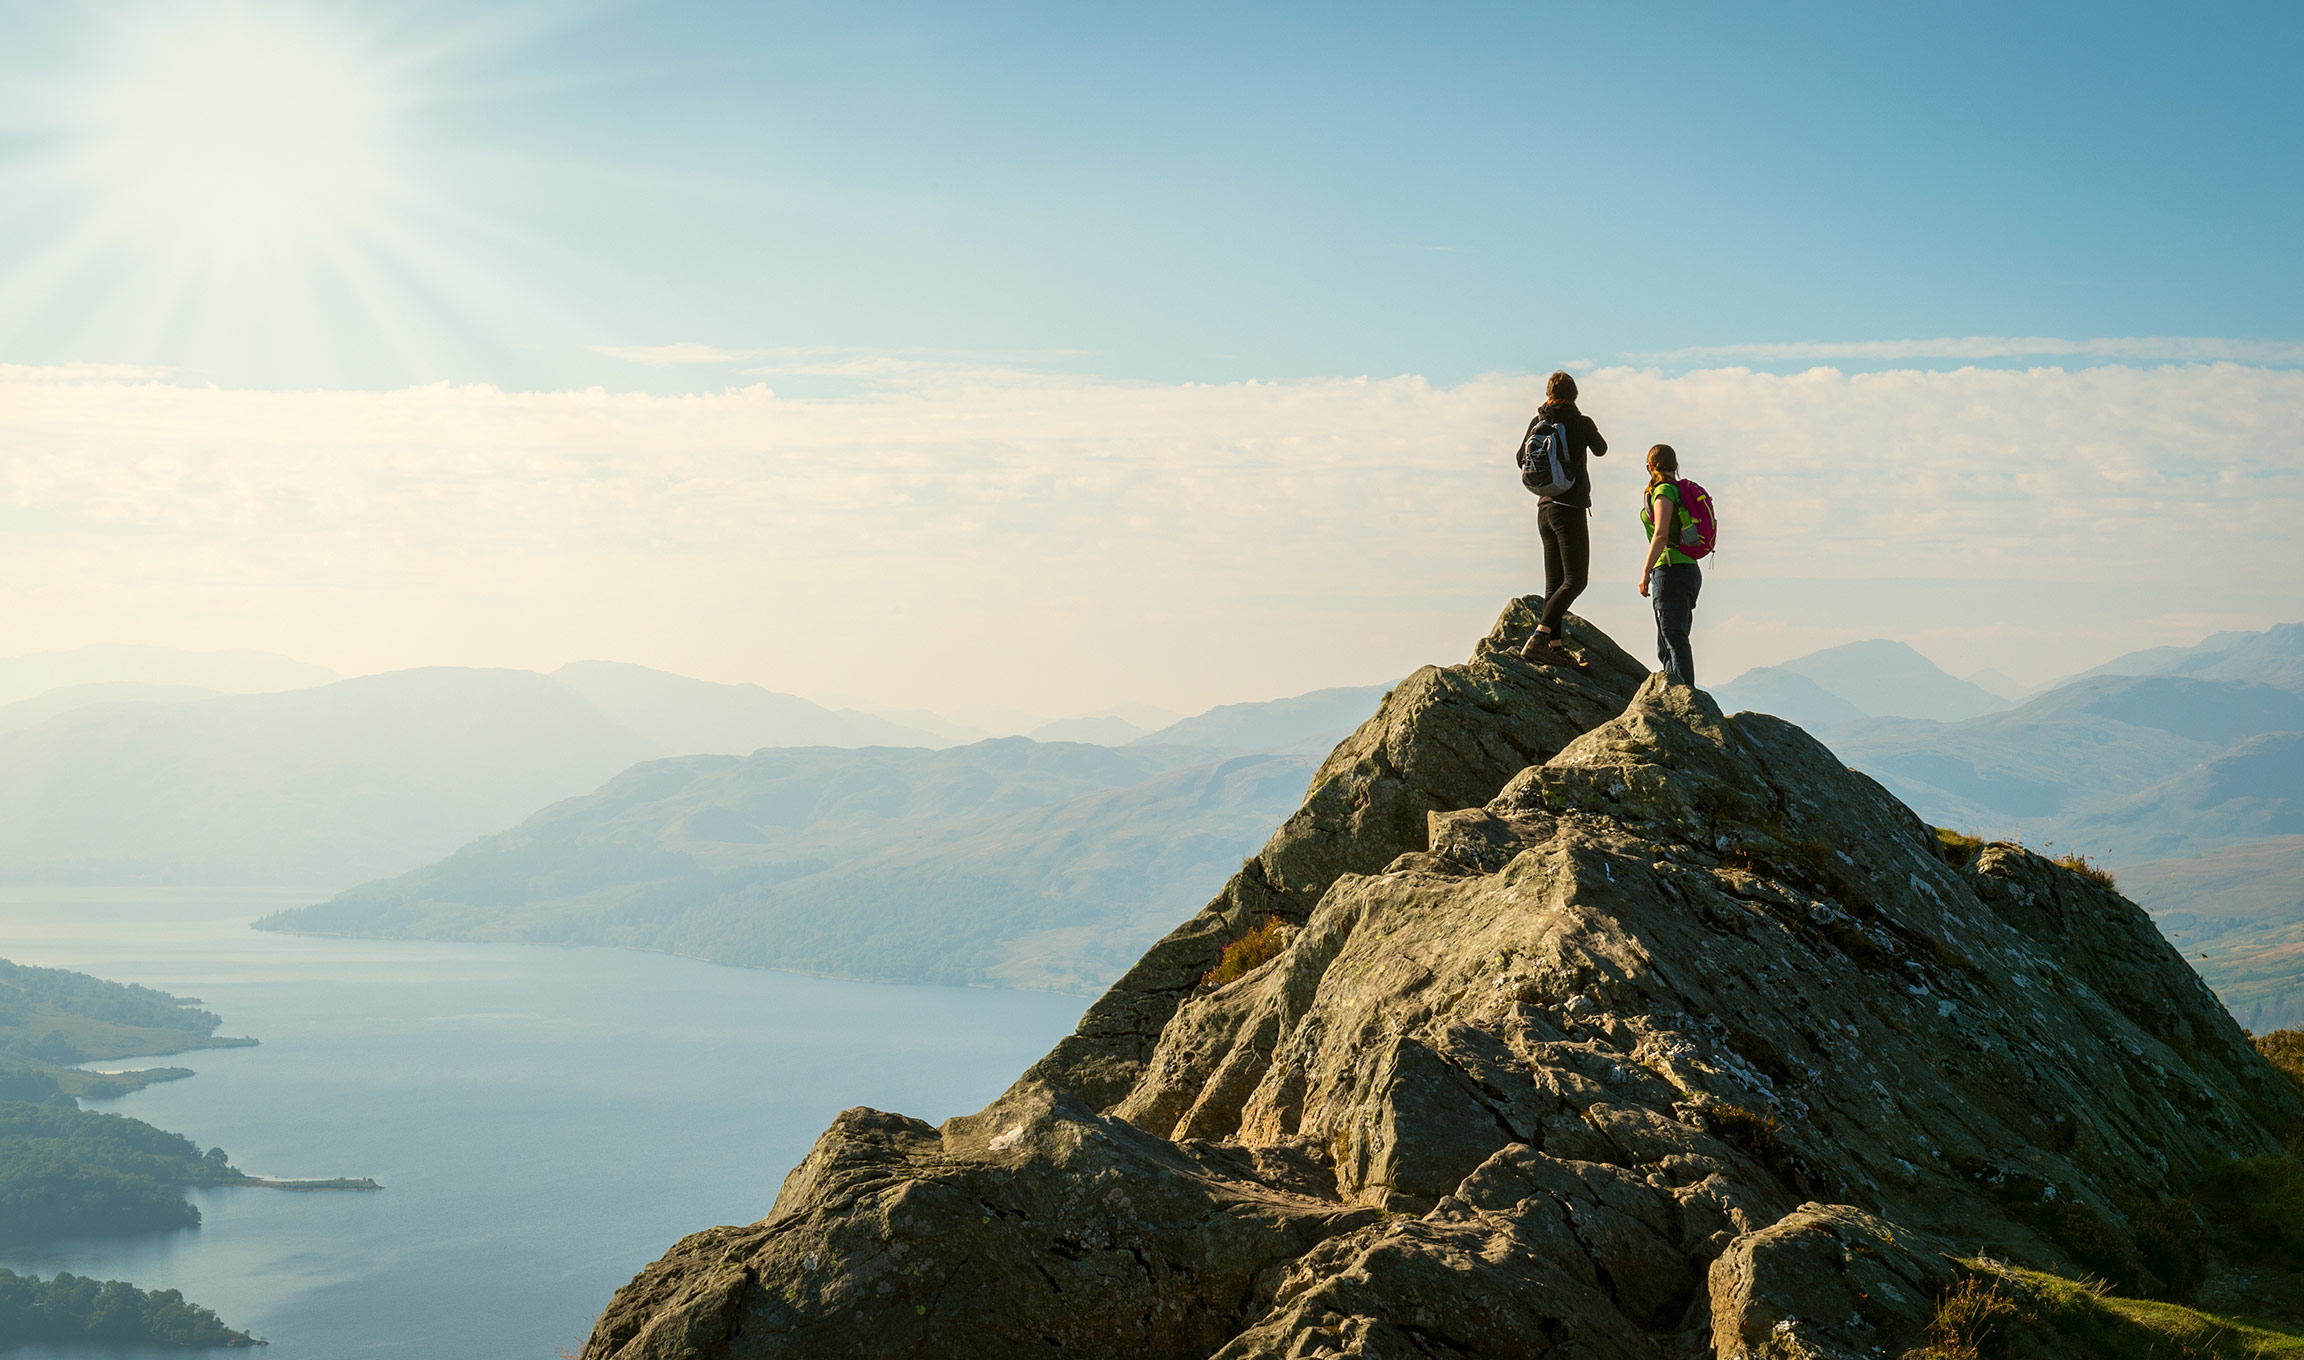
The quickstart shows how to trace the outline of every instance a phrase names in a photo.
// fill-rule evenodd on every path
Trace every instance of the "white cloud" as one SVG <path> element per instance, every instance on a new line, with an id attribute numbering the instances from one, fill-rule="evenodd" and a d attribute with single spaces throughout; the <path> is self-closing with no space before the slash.
<path id="1" fill-rule="evenodd" d="M 1888 362 L 1923 359 L 2002 359 L 2076 357 L 2086 359 L 2204 362 L 2222 361 L 2277 366 L 2304 365 L 2304 342 L 2193 337 L 2141 337 L 2074 339 L 2039 337 L 1970 336 L 1927 339 L 1757 344 L 1686 348 L 1639 357 L 1662 362 L 1806 362 L 1849 360 Z"/>
<path id="2" fill-rule="evenodd" d="M 1177 709 L 1392 677 L 1423 661 L 1458 659 L 1507 595 L 1538 588 L 1531 509 L 1508 460 L 1542 380 L 1499 376 L 1438 388 L 1416 377 L 1164 386 L 953 367 L 864 398 L 794 401 L 757 386 L 686 397 L 435 386 L 391 392 L 253 392 L 9 369 L 0 380 L 0 601 L 17 651 L 111 639 L 286 650 L 350 671 L 432 662 L 540 665 L 600 654 L 862 704 L 937 706 L 982 702 L 1069 713 L 1134 699 Z M 1725 532 L 1699 617 L 1712 677 L 1854 636 L 1903 635 L 1959 673 L 1988 664 L 2037 680 L 2178 635 L 2196 617 L 2263 623 L 2304 615 L 2304 374 L 2221 364 L 2167 368 L 1666 374 L 1617 368 L 1582 375 L 1586 403 L 1618 448 L 1601 466 L 1591 613 L 1644 656 L 1644 605 L 1633 592 L 1640 450 L 1669 441 L 1720 502 Z"/>

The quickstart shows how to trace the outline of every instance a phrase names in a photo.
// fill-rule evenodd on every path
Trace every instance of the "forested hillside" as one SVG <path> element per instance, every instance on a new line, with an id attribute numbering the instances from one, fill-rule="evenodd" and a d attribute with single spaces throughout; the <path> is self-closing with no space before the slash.
<path id="1" fill-rule="evenodd" d="M 188 1138 L 121 1115 L 83 1111 L 68 1103 L 0 1101 L 0 1234 L 19 1240 L 62 1236 L 114 1234 L 198 1226 L 201 1214 L 180 1194 L 183 1186 L 239 1180 L 240 1176 L 220 1147 L 202 1153 Z"/>

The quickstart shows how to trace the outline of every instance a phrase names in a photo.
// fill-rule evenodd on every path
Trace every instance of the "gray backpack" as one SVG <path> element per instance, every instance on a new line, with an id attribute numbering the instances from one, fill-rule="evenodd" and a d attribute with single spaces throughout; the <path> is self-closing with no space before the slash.
<path id="1" fill-rule="evenodd" d="M 1569 432 L 1565 423 L 1541 418 L 1533 425 L 1517 457 L 1526 490 L 1540 497 L 1560 497 L 1573 490 L 1575 483 L 1573 461 L 1569 448 Z"/>

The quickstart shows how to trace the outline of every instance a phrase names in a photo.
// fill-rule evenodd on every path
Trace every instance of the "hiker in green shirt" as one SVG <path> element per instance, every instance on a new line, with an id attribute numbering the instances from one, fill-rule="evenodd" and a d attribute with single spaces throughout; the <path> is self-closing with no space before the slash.
<path id="1" fill-rule="evenodd" d="M 1654 445 L 1647 455 L 1649 483 L 1643 498 L 1642 523 L 1650 538 L 1637 586 L 1642 595 L 1651 598 L 1657 623 L 1658 653 L 1665 674 L 1676 682 L 1694 686 L 1695 672 L 1690 642 L 1694 608 L 1702 585 L 1702 571 L 1696 560 L 1674 546 L 1695 522 L 1682 503 L 1677 454 L 1670 445 Z"/>

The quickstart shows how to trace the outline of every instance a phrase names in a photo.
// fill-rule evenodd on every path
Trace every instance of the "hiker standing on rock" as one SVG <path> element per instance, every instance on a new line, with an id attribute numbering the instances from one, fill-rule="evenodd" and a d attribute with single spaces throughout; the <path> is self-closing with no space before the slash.
<path id="1" fill-rule="evenodd" d="M 1563 616 L 1588 584 L 1590 559 L 1588 517 L 1591 509 L 1591 485 L 1586 456 L 1604 456 L 1608 445 L 1593 421 L 1578 410 L 1576 381 L 1565 371 L 1554 371 L 1546 383 L 1546 398 L 1530 425 L 1518 455 L 1524 485 L 1539 496 L 1538 524 L 1545 565 L 1545 599 L 1540 621 L 1521 651 L 1524 658 L 1544 664 L 1579 665 L 1561 646 Z"/>
<path id="2" fill-rule="evenodd" d="M 1698 487 L 1680 480 L 1676 451 L 1669 445 L 1657 444 L 1647 454 L 1649 481 L 1643 500 L 1642 524 L 1650 536 L 1638 584 L 1639 594 L 1651 598 L 1657 623 L 1658 653 L 1665 674 L 1674 681 L 1694 686 L 1695 672 L 1690 640 L 1695 605 L 1702 586 L 1702 571 L 1695 557 L 1682 550 L 1682 546 L 1696 548 L 1699 555 L 1710 550 L 1709 534 L 1686 502 L 1702 497 L 1699 510 L 1707 527 L 1710 519 L 1709 500 Z"/>

